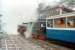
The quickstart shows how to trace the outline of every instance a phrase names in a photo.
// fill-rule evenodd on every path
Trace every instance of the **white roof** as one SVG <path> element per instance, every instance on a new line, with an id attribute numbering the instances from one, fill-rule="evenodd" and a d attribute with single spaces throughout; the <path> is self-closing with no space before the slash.
<path id="1" fill-rule="evenodd" d="M 46 19 L 51 19 L 60 18 L 64 17 L 75 16 L 75 12 L 71 12 L 73 13 L 68 13 L 59 15 L 51 16 L 47 17 Z"/>

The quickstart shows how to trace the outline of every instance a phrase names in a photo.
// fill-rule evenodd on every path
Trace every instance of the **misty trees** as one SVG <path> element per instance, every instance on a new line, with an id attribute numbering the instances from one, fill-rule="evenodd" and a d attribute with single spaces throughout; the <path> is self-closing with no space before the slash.
<path id="1" fill-rule="evenodd" d="M 48 5 L 47 5 L 44 3 L 39 3 L 37 10 L 38 14 L 43 14 L 43 13 L 47 11 L 45 10 L 48 10 L 52 7 Z"/>
<path id="2" fill-rule="evenodd" d="M 61 5 L 65 5 L 63 6 L 70 8 L 68 7 L 73 8 L 75 7 L 75 0 L 59 0 L 61 1 L 56 4 L 60 3 L 58 4 Z M 46 5 L 46 3 L 39 3 L 38 8 L 39 9 L 37 9 L 39 14 L 40 14 L 53 7 L 49 6 L 51 5 Z"/>
<path id="3" fill-rule="evenodd" d="M 60 4 L 61 3 L 67 6 L 68 7 L 75 7 L 75 0 L 60 0 Z"/>

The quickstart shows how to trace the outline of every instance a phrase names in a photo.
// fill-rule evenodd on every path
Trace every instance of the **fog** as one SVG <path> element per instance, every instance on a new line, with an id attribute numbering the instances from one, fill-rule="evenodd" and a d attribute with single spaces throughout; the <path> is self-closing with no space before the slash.
<path id="1" fill-rule="evenodd" d="M 17 31 L 17 25 L 23 23 L 21 22 L 26 22 L 35 21 L 37 16 L 38 16 L 37 13 L 37 11 L 36 11 L 39 3 L 42 2 L 49 2 L 51 3 L 57 0 L 1 0 L 0 10 L 1 12 L 0 13 L 2 13 L 3 17 L 2 15 L 3 27 L 4 31 L 8 33 L 9 34 L 18 34 Z M 58 1 L 59 1 L 60 0 L 58 0 Z"/>

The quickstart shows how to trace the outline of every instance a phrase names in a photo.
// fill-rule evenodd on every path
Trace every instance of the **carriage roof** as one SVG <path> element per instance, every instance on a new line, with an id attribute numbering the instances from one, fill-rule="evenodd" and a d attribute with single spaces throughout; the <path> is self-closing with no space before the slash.
<path id="1" fill-rule="evenodd" d="M 69 13 L 63 14 L 52 16 L 47 17 L 46 19 L 51 19 L 62 18 L 66 17 L 75 16 L 75 12 L 73 12 Z"/>

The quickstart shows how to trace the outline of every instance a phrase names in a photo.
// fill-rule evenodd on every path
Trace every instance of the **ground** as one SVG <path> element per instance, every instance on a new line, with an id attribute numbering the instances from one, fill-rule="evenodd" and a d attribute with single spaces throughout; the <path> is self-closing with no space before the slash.
<path id="1" fill-rule="evenodd" d="M 42 42 L 39 40 L 26 39 L 21 36 L 17 35 L 7 35 L 7 36 L 1 39 L 0 44 L 0 50 L 72 50 L 72 49 L 64 47 L 58 46 L 59 45 L 50 44 L 50 47 L 49 45 L 45 45 L 49 43 L 44 44 L 46 43 L 42 41 Z"/>

